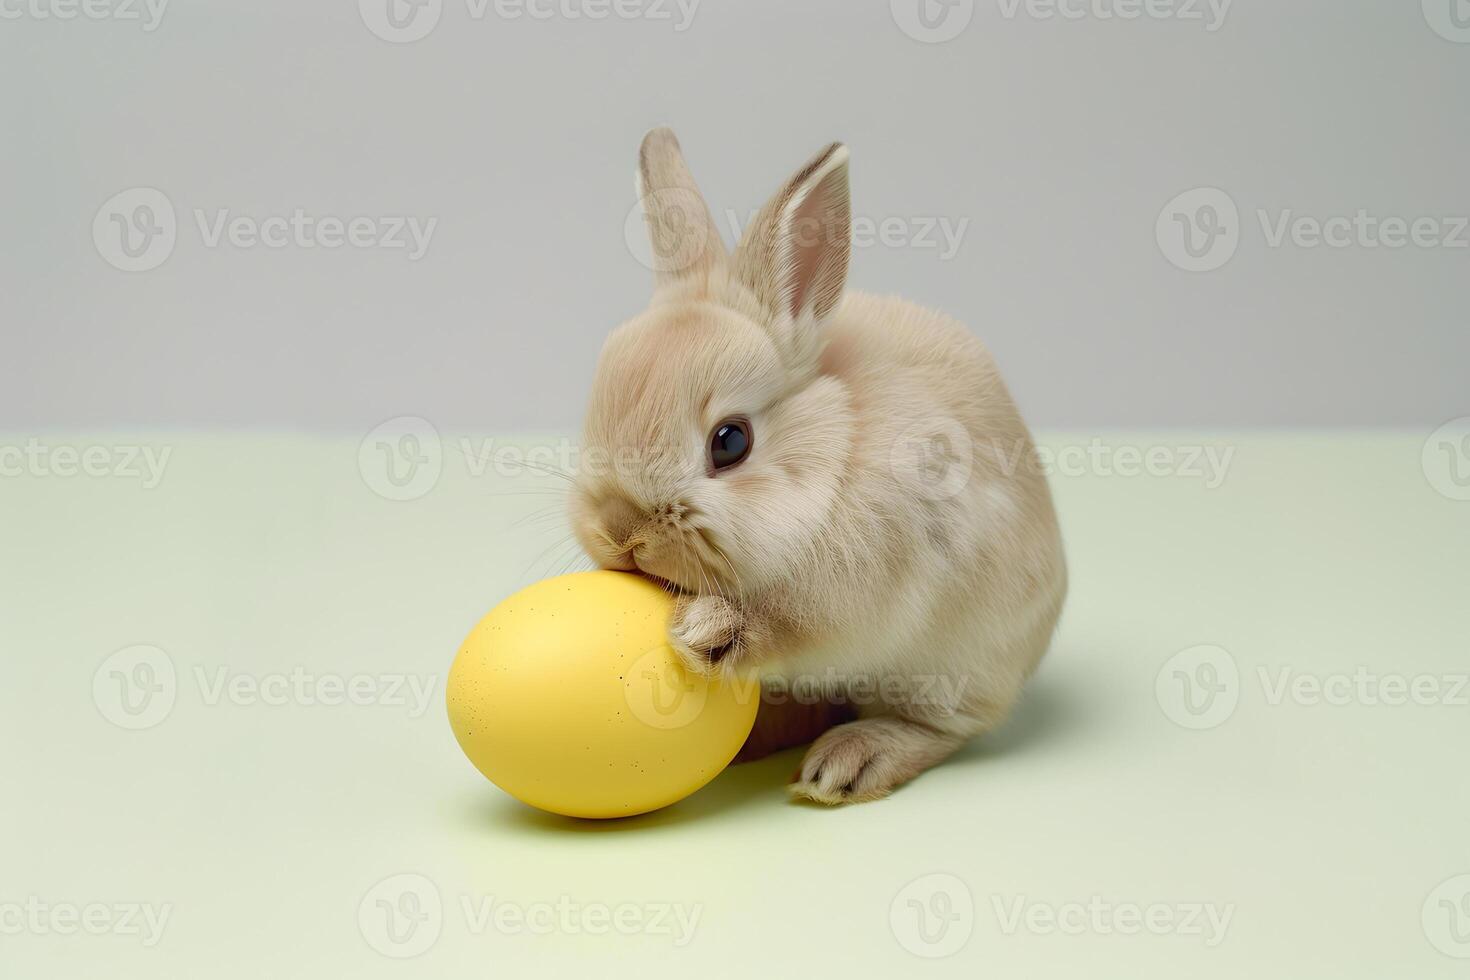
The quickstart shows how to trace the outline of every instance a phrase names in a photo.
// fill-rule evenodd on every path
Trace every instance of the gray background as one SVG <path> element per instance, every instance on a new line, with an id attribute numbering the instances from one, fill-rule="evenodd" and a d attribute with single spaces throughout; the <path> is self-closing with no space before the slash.
<path id="1" fill-rule="evenodd" d="M 866 290 L 901 293 L 964 318 L 994 348 L 1030 420 L 1041 426 L 1433 425 L 1468 411 L 1467 249 L 1268 248 L 1255 211 L 1414 217 L 1470 214 L 1470 45 L 1437 35 L 1417 0 L 1236 0 L 1218 31 L 1199 21 L 1008 18 L 998 0 L 974 2 L 972 22 L 952 41 L 932 45 L 904 34 L 887 0 L 703 0 L 687 30 L 650 20 L 470 16 L 464 0 L 446 0 L 438 27 L 414 44 L 379 39 L 351 0 L 173 0 L 155 31 L 121 20 L 0 19 L 3 153 L 0 425 L 30 429 L 94 425 L 237 426 L 365 431 L 388 416 L 421 415 L 442 426 L 547 430 L 575 427 L 601 336 L 646 300 L 649 276 L 625 243 L 635 145 L 646 127 L 673 124 L 717 214 L 749 212 L 819 145 L 838 137 L 851 145 L 856 215 L 970 222 L 955 257 L 911 245 L 859 247 L 849 283 Z M 318 216 L 409 214 L 439 220 L 427 255 L 413 263 L 399 250 L 204 247 L 192 209 L 265 217 L 299 208 Z M 1155 218 L 1174 195 L 1202 185 L 1223 188 L 1240 207 L 1241 238 L 1235 258 L 1216 271 L 1191 274 L 1170 264 L 1154 237 Z M 179 212 L 179 240 L 169 259 L 150 272 L 118 272 L 92 243 L 92 219 L 107 198 L 135 185 L 162 189 Z"/>

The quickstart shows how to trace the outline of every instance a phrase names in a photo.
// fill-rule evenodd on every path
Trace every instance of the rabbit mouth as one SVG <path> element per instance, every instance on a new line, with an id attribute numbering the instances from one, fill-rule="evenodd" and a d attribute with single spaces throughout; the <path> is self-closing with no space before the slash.
<path id="1" fill-rule="evenodd" d="M 677 561 L 669 562 L 650 561 L 648 555 L 642 555 L 635 551 L 628 553 L 629 564 L 633 566 L 631 571 L 653 583 L 672 595 L 696 595 L 708 590 L 700 589 L 697 583 L 701 580 L 699 574 L 684 567 L 683 563 Z"/>
<path id="2" fill-rule="evenodd" d="M 635 574 L 653 583 L 671 594 L 687 594 L 690 590 L 680 583 L 643 567 L 638 561 L 637 556 L 631 556 L 631 562 L 634 567 L 630 570 Z"/>
<path id="3" fill-rule="evenodd" d="M 671 594 L 683 594 L 687 591 L 680 585 L 666 578 L 639 568 L 634 571 L 635 574 L 653 583 Z"/>

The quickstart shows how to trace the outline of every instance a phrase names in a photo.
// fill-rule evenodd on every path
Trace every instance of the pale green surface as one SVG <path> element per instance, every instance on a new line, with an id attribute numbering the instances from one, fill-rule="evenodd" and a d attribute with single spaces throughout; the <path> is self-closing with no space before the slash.
<path id="1" fill-rule="evenodd" d="M 557 569 L 558 522 L 509 526 L 556 499 L 517 493 L 552 481 L 469 475 L 451 436 L 439 485 L 411 503 L 381 500 L 359 477 L 356 441 L 257 436 L 49 437 L 48 444 L 173 446 L 165 479 L 152 491 L 124 478 L 0 478 L 3 785 L 0 902 L 172 902 L 173 916 L 156 948 L 127 936 L 0 935 L 0 976 L 11 977 L 497 977 L 538 975 L 771 976 L 1463 977 L 1470 964 L 1435 951 L 1421 924 L 1421 907 L 1438 883 L 1470 870 L 1470 706 L 1269 705 L 1256 669 L 1461 674 L 1470 668 L 1470 505 L 1436 494 L 1420 466 L 1423 435 L 1209 437 L 1236 454 L 1219 489 L 1189 478 L 1055 478 L 1074 578 L 1060 635 L 1013 725 L 883 802 L 834 811 L 787 803 L 781 786 L 797 754 L 730 771 L 684 805 L 622 823 L 574 823 L 537 814 L 493 789 L 461 757 L 442 713 L 442 676 L 467 629 L 502 595 Z M 471 935 L 458 903 L 465 894 L 516 902 L 701 903 L 693 941 L 674 951 L 667 936 Z M 399 707 L 206 705 L 193 668 L 262 675 L 301 665 L 318 674 L 410 672 L 435 678 L 429 709 L 416 720 Z M 1002 933 L 991 896 L 1007 901 L 1209 902 L 1236 906 L 1224 942 L 1207 949 L 1201 937 Z M 417 960 L 386 959 L 359 934 L 357 904 L 376 881 L 403 871 L 428 875 L 446 902 L 441 938 Z M 178 704 L 156 728 L 127 732 L 106 721 L 91 697 L 93 673 L 112 652 L 136 643 L 161 646 L 179 668 Z M 1170 722 L 1155 699 L 1155 675 L 1173 653 L 1205 642 L 1225 646 L 1241 667 L 1240 707 L 1218 728 L 1192 732 Z M 889 927 L 890 902 L 911 879 L 936 871 L 959 876 L 975 898 L 974 934 L 957 956 L 931 962 L 908 953 Z M 1114 446 L 1200 442 L 1178 436 L 1110 436 Z"/>

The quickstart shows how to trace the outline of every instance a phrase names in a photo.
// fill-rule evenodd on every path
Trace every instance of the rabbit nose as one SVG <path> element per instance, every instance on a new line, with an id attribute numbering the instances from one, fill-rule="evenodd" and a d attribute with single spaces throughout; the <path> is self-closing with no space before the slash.
<path id="1" fill-rule="evenodd" d="M 599 505 L 599 519 L 608 538 L 616 548 L 625 553 L 632 550 L 639 542 L 633 539 L 644 526 L 647 519 L 642 510 L 620 495 L 611 495 Z"/>

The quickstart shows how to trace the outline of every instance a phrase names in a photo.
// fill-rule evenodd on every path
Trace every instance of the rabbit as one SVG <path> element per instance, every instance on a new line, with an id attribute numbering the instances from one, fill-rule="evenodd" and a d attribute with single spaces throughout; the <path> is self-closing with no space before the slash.
<path id="1" fill-rule="evenodd" d="M 637 189 L 654 247 L 655 288 L 649 309 L 613 330 L 598 360 L 584 424 L 583 459 L 569 500 L 570 518 L 579 543 L 599 567 L 642 573 L 675 594 L 669 640 L 688 670 L 715 677 L 759 679 L 764 693 L 742 759 L 812 742 L 789 789 L 795 798 L 836 805 L 881 798 L 1004 720 L 1049 644 L 1068 588 L 1062 543 L 1048 485 L 1029 434 L 987 349 L 956 320 L 906 301 L 845 291 L 852 235 L 847 148 L 831 143 L 801 168 L 757 214 L 733 252 L 728 253 L 670 129 L 648 132 L 639 154 Z"/>

